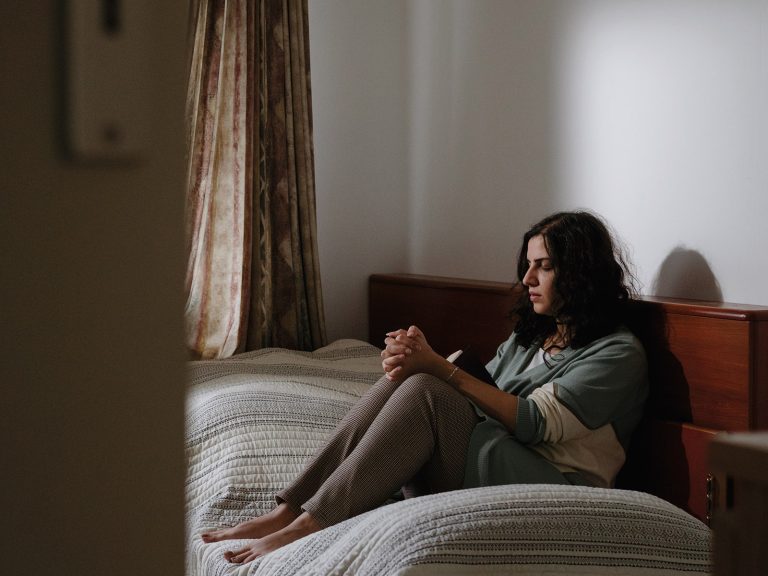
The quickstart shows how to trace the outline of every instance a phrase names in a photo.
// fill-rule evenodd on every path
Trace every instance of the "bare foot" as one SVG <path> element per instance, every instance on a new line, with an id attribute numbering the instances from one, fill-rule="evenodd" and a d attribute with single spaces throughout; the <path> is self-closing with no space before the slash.
<path id="1" fill-rule="evenodd" d="M 229 539 L 248 539 L 261 538 L 284 528 L 293 522 L 298 516 L 284 501 L 274 509 L 266 514 L 245 522 L 233 527 L 209 532 L 201 534 L 202 540 L 206 543 L 216 542 Z"/>
<path id="2" fill-rule="evenodd" d="M 249 562 L 281 547 L 291 543 L 303 537 L 318 531 L 322 528 L 311 515 L 305 512 L 287 526 L 271 534 L 256 540 L 248 546 L 234 551 L 229 551 L 224 554 L 225 559 L 232 563 L 244 563 Z"/>

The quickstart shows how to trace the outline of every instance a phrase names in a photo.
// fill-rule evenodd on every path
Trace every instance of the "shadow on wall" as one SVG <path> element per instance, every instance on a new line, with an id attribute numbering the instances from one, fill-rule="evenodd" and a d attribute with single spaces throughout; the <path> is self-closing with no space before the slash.
<path id="1" fill-rule="evenodd" d="M 665 259 L 661 265 L 653 283 L 653 294 L 659 296 L 721 302 L 723 300 L 721 287 L 704 256 L 698 252 L 684 247 L 676 247 Z"/>

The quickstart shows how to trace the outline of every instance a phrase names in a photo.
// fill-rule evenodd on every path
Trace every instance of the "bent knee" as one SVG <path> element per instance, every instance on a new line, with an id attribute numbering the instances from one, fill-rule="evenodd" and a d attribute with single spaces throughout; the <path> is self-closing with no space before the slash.
<path id="1" fill-rule="evenodd" d="M 408 377 L 399 385 L 398 390 L 402 390 L 404 392 L 418 392 L 426 390 L 435 391 L 441 391 L 445 388 L 452 388 L 448 384 L 436 377 L 425 373 L 418 373 Z"/>
<path id="2" fill-rule="evenodd" d="M 457 400 L 466 401 L 463 395 L 449 384 L 442 380 L 434 376 L 423 373 L 419 373 L 411 376 L 402 382 L 394 394 L 405 396 L 414 397 L 443 398 Z"/>

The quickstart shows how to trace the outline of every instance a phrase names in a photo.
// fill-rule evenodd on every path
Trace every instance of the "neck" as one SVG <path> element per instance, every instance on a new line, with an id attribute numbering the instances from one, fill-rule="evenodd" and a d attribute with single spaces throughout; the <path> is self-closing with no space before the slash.
<path id="1" fill-rule="evenodd" d="M 542 348 L 551 353 L 556 353 L 562 350 L 568 346 L 570 342 L 569 332 L 567 324 L 559 322 L 557 322 L 555 332 L 545 339 Z"/>

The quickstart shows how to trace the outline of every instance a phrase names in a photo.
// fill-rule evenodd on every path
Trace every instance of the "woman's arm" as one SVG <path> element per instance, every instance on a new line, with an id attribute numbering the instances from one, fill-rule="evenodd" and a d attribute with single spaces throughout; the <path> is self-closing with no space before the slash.
<path id="1" fill-rule="evenodd" d="M 443 357 L 432 350 L 422 332 L 415 325 L 406 330 L 398 330 L 387 335 L 382 353 L 382 365 L 390 380 L 403 380 L 414 373 L 427 373 L 445 381 L 469 399 L 485 413 L 503 424 L 510 432 L 514 432 L 517 419 L 517 397 L 488 384 L 459 369 Z"/>

